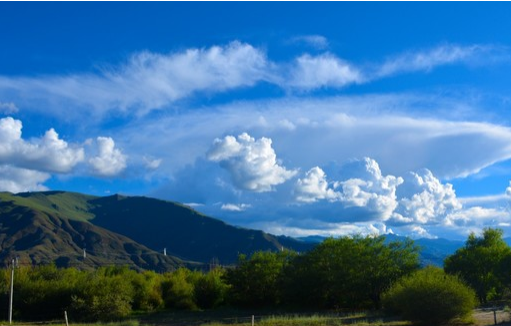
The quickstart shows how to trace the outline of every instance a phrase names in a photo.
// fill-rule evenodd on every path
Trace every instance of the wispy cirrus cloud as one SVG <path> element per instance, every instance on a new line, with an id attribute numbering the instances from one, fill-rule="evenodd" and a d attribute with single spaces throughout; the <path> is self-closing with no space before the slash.
<path id="1" fill-rule="evenodd" d="M 341 89 L 350 85 L 365 84 L 379 79 L 407 73 L 428 72 L 438 67 L 457 64 L 487 63 L 493 58 L 502 58 L 505 48 L 488 45 L 465 45 L 447 44 L 423 50 L 411 51 L 396 55 L 380 63 L 358 63 L 329 52 L 313 55 L 304 53 L 286 62 L 272 61 L 263 50 L 246 43 L 235 41 L 225 45 L 202 48 L 193 48 L 165 54 L 146 51 L 133 54 L 124 63 L 108 65 L 94 72 L 74 73 L 62 75 L 30 76 L 0 76 L 0 96 L 4 99 L 0 106 L 5 110 L 14 110 L 13 102 L 33 110 L 46 110 L 58 115 L 69 116 L 69 105 L 77 109 L 72 112 L 80 117 L 93 113 L 100 115 L 112 110 L 139 115 L 143 115 L 153 110 L 171 107 L 178 101 L 200 94 L 217 94 L 241 88 L 249 88 L 261 83 L 267 83 L 291 92 L 313 91 L 321 88 Z M 306 42 L 324 44 L 327 40 L 315 34 L 302 39 Z"/>
<path id="2" fill-rule="evenodd" d="M 17 77 L 0 76 L 0 94 L 26 101 L 46 101 L 54 105 L 59 102 L 83 108 L 92 108 L 96 111 L 117 110 L 125 111 L 129 109 L 142 113 L 170 104 L 199 92 L 220 92 L 235 88 L 252 86 L 259 81 L 268 79 L 269 64 L 263 51 L 259 50 L 248 44 L 237 42 L 232 42 L 225 46 L 215 46 L 205 49 L 192 48 L 181 52 L 162 54 L 146 51 L 134 54 L 122 65 L 105 67 L 96 73 L 82 73 L 57 76 Z"/>
<path id="3" fill-rule="evenodd" d="M 4 103 L 0 102 L 0 113 L 7 114 L 12 114 L 18 112 L 19 109 L 18 108 L 13 102 L 6 102 Z"/>
<path id="4" fill-rule="evenodd" d="M 480 62 L 484 59 L 487 63 L 491 57 L 499 57 L 504 49 L 489 45 L 470 45 L 466 46 L 454 44 L 445 44 L 430 49 L 415 51 L 410 51 L 391 57 L 375 68 L 375 72 L 371 74 L 373 79 L 377 79 L 387 77 L 398 74 L 422 71 L 423 72 L 428 72 L 438 67 L 447 65 L 458 64 L 468 64 Z"/>
<path id="5" fill-rule="evenodd" d="M 351 84 L 361 83 L 364 82 L 363 72 L 353 65 L 331 54 L 324 54 L 317 56 L 312 56 L 306 54 L 297 58 L 293 64 L 288 78 L 285 79 L 282 86 L 296 89 L 307 90 L 311 90 L 319 88 L 341 88 Z"/>
<path id="6" fill-rule="evenodd" d="M 292 37 L 290 40 L 291 43 L 304 44 L 312 47 L 318 50 L 323 50 L 328 48 L 329 46 L 329 42 L 327 38 L 321 35 L 313 34 L 311 35 L 304 35 Z"/>

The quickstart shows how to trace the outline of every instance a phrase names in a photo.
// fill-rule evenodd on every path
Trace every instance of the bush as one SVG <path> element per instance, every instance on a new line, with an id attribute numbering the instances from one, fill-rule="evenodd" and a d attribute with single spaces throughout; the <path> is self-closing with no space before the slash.
<path id="1" fill-rule="evenodd" d="M 133 289 L 129 281 L 122 275 L 110 275 L 109 270 L 100 268 L 82 280 L 76 290 L 76 294 L 72 298 L 72 303 L 70 309 L 71 314 L 79 320 L 88 321 L 115 321 L 120 320 L 128 316 L 132 312 Z"/>
<path id="2" fill-rule="evenodd" d="M 165 280 L 162 284 L 165 307 L 180 310 L 196 310 L 197 308 L 194 295 L 194 287 L 195 281 L 198 277 L 198 274 L 184 268 L 180 268 L 172 273 L 167 273 L 165 276 Z"/>
<path id="3" fill-rule="evenodd" d="M 469 317 L 476 304 L 476 299 L 475 292 L 470 288 L 464 284 L 455 276 L 445 274 L 442 269 L 432 267 L 428 267 L 401 279 L 386 292 L 383 297 L 383 302 L 384 308 L 390 312 L 399 314 L 404 318 L 413 322 L 431 325 L 440 324 L 444 323 L 456 318 L 465 318 Z"/>
<path id="4" fill-rule="evenodd" d="M 210 309 L 215 308 L 223 304 L 225 300 L 228 289 L 228 285 L 223 281 L 225 270 L 221 268 L 215 268 L 207 273 L 200 276 L 195 285 L 195 289 L 194 293 L 197 304 L 201 309 Z"/>

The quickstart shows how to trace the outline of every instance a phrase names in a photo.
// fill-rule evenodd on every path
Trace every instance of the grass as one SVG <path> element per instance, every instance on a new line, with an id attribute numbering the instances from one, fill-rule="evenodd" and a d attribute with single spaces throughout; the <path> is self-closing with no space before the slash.
<path id="1" fill-rule="evenodd" d="M 127 320 L 123 321 L 115 322 L 110 322 L 104 323 L 106 322 L 88 323 L 75 323 L 69 322 L 69 326 L 140 326 L 139 321 L 135 320 Z M 11 325 L 18 326 L 39 326 L 43 325 L 60 326 L 66 326 L 66 324 L 59 320 L 55 322 L 40 323 L 20 322 L 14 323 Z M 6 321 L 0 322 L 0 326 L 6 326 L 10 324 Z"/>
<path id="2" fill-rule="evenodd" d="M 342 317 L 338 316 L 319 315 L 303 316 L 298 315 L 288 316 L 280 316 L 256 317 L 254 324 L 258 326 L 339 326 L 343 325 L 366 326 L 401 326 L 410 325 L 410 322 L 391 320 L 386 320 L 380 317 L 375 317 L 365 314 L 355 314 Z M 251 326 L 251 317 L 245 317 L 241 323 L 236 323 L 237 326 Z M 205 326 L 224 326 L 230 323 L 216 322 L 203 324 Z"/>
<path id="3" fill-rule="evenodd" d="M 0 201 L 7 202 L 12 202 L 16 205 L 30 208 L 50 214 L 54 214 L 71 219 L 81 221 L 87 221 L 95 217 L 89 211 L 90 207 L 88 201 L 96 197 L 69 192 L 63 192 L 53 191 L 55 192 L 25 193 L 15 195 L 10 193 L 4 192 L 0 192 Z"/>

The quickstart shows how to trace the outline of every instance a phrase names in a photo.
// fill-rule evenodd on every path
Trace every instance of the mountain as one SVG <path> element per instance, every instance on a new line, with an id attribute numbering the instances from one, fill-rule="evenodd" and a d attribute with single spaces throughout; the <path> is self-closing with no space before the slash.
<path id="1" fill-rule="evenodd" d="M 310 249 L 312 245 L 289 238 L 274 236 L 261 231 L 242 228 L 229 225 L 222 221 L 204 215 L 186 206 L 176 203 L 143 197 L 127 197 L 117 195 L 113 196 L 94 199 L 89 202 L 93 207 L 90 211 L 95 216 L 92 222 L 97 225 L 124 235 L 155 250 L 161 250 L 165 249 L 174 255 L 195 261 L 208 262 L 213 259 L 219 260 L 221 264 L 231 264 L 236 262 L 239 253 L 250 254 L 258 250 L 279 250 L 284 247 L 299 251 L 304 251 Z"/>
<path id="2" fill-rule="evenodd" d="M 414 240 L 415 244 L 420 247 L 420 252 L 419 257 L 421 264 L 425 266 L 428 265 L 443 266 L 443 262 L 446 257 L 455 253 L 455 251 L 464 245 L 464 241 L 449 240 L 440 238 L 436 239 L 429 239 L 423 238 Z M 307 237 L 298 238 L 299 240 L 310 243 L 319 243 L 327 238 L 320 236 L 309 236 Z M 400 236 L 392 234 L 386 234 L 386 241 L 402 241 L 407 239 L 407 237 Z M 509 242 L 507 243 L 511 244 L 511 238 L 508 238 Z"/>
<path id="3" fill-rule="evenodd" d="M 99 197 L 60 191 L 15 194 L 0 193 L 0 261 L 6 263 L 15 256 L 19 256 L 22 262 L 33 264 L 53 262 L 60 266 L 94 266 L 110 264 L 130 265 L 142 269 L 164 270 L 201 263 L 206 264 L 213 260 L 222 264 L 231 264 L 235 262 L 239 253 L 249 254 L 258 250 L 279 250 L 283 247 L 299 251 L 305 251 L 311 248 L 312 244 L 285 237 L 277 237 L 264 232 L 231 226 L 221 221 L 204 215 L 186 206 L 173 202 L 144 197 L 131 197 L 116 195 L 105 197 Z M 85 247 L 86 259 L 82 256 Z M 168 255 L 162 254 L 165 248 Z"/>
<path id="4" fill-rule="evenodd" d="M 16 205 L 11 202 L 2 200 L 0 204 L 0 260 L 4 266 L 14 257 L 18 257 L 21 263 L 33 265 L 43 263 L 54 262 L 59 266 L 67 267 L 74 266 L 85 268 L 95 266 L 115 264 L 135 266 L 140 269 L 165 270 L 187 265 L 186 263 L 174 257 L 160 255 L 154 251 L 126 237 L 96 226 L 88 222 L 64 218 L 54 214 L 28 207 Z"/>

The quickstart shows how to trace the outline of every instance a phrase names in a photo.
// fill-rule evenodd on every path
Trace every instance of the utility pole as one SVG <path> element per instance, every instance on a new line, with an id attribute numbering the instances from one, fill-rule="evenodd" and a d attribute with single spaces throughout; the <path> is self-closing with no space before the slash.
<path id="1" fill-rule="evenodd" d="M 14 277 L 15 259 L 12 259 L 11 266 L 11 277 L 10 292 L 9 311 L 9 324 L 12 324 L 12 319 L 13 301 L 13 291 Z"/>

